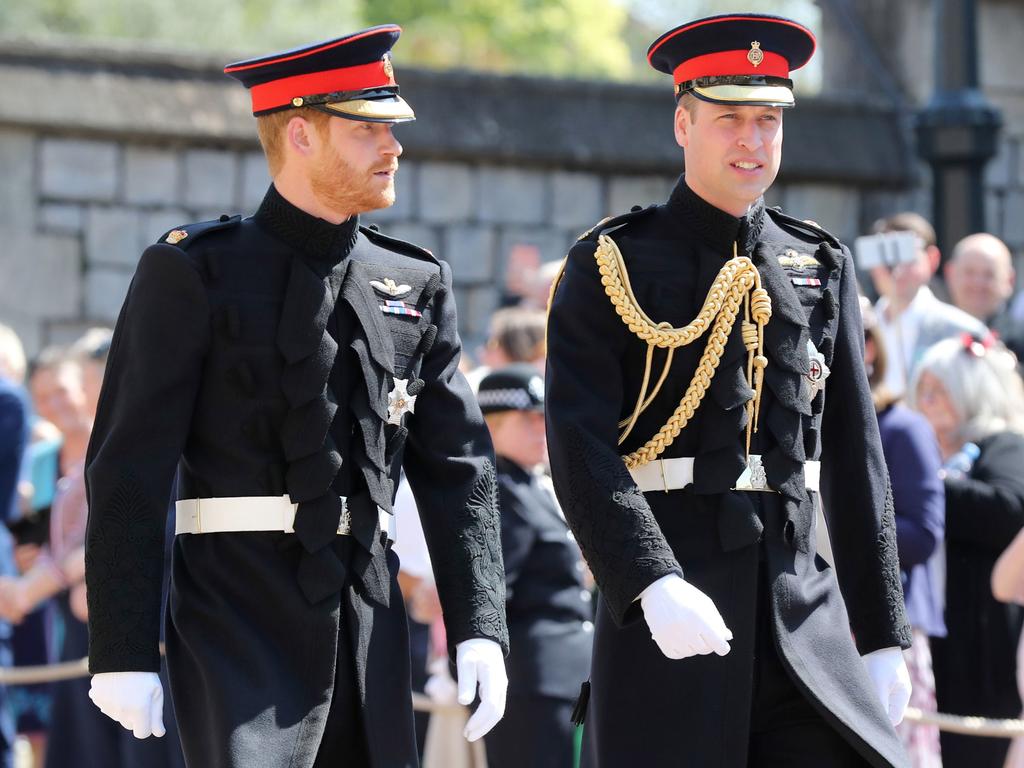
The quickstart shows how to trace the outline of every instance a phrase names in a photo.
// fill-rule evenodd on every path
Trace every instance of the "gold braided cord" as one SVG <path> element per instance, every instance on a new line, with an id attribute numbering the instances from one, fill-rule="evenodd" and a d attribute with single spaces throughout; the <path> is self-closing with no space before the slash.
<path id="1" fill-rule="evenodd" d="M 671 359 L 670 355 L 654 393 L 647 397 L 654 346 L 671 350 L 693 343 L 711 326 L 711 332 L 693 378 L 675 411 L 659 431 L 639 449 L 623 457 L 627 468 L 639 467 L 657 458 L 674 440 L 693 416 L 703 399 L 719 364 L 726 343 L 743 302 L 745 313 L 743 340 L 748 352 L 748 381 L 754 390 L 754 398 L 748 403 L 747 450 L 749 455 L 751 431 L 755 428 L 766 359 L 763 354 L 763 329 L 771 314 L 770 297 L 761 286 L 759 273 L 749 258 L 738 256 L 735 244 L 733 257 L 725 263 L 717 275 L 697 317 L 688 325 L 678 328 L 652 321 L 641 308 L 632 290 L 623 256 L 614 241 L 606 235 L 600 235 L 595 253 L 602 284 L 616 312 L 634 335 L 649 345 L 643 382 L 632 417 L 626 421 L 627 429 L 620 436 L 620 444 L 633 428 L 638 417 L 652 401 L 665 378 Z"/>

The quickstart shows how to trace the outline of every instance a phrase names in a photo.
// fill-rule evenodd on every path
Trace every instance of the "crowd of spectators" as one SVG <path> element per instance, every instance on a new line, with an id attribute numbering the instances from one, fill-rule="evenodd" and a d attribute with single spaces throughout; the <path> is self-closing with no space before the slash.
<path id="1" fill-rule="evenodd" d="M 1011 251 L 992 234 L 975 234 L 957 243 L 936 282 L 941 258 L 932 228 L 921 216 L 905 212 L 876 222 L 874 232 L 913 232 L 917 259 L 895 268 L 878 267 L 865 276 L 877 302 L 862 299 L 866 364 L 893 491 L 906 609 L 913 628 L 914 646 L 906 654 L 914 684 L 913 706 L 955 714 L 1018 718 L 1024 681 L 1024 388 L 1018 363 L 1024 353 L 1024 298 L 1015 292 Z M 84 657 L 87 647 L 83 536 L 88 518 L 83 469 L 107 351 L 110 330 L 94 329 L 67 347 L 48 347 L 28 367 L 16 335 L 0 325 L 0 666 L 37 665 Z M 474 389 L 540 391 L 541 402 L 488 416 L 505 477 L 502 500 L 516 499 L 517 510 L 503 512 L 510 604 L 529 596 L 529 615 L 509 609 L 528 646 L 536 627 L 551 621 L 539 600 L 561 601 L 593 586 L 563 523 L 545 473 L 543 447 L 518 455 L 541 421 L 546 302 L 558 263 L 542 263 L 528 247 L 516 251 L 486 341 L 465 350 L 461 367 Z M 0 768 L 12 765 L 12 747 L 17 732 L 32 752 L 26 766 L 181 766 L 170 708 L 165 711 L 170 737 L 139 742 L 94 709 L 85 680 L 7 688 L 0 697 Z M 456 698 L 446 662 L 443 621 L 408 485 L 399 486 L 397 507 L 401 584 L 410 614 L 415 688 L 441 704 Z M 934 726 L 905 723 L 899 729 L 916 768 L 1024 766 L 1024 744 L 1007 754 L 1008 740 L 940 734 Z M 573 735 L 555 723 L 571 703 L 567 685 L 553 692 L 539 685 L 510 692 L 513 714 L 504 730 L 496 729 L 487 747 L 503 739 L 529 754 L 531 730 L 548 741 Z M 445 727 L 442 715 L 419 729 L 428 764 L 470 765 L 469 748 L 457 738 L 459 716 Z M 510 657 L 511 668 L 545 669 L 541 656 L 556 653 L 538 641 L 530 659 Z M 582 603 L 572 611 L 574 643 L 584 638 L 590 622 Z M 559 649 L 558 669 L 573 667 Z M 532 563 L 559 562 L 558 573 Z M 536 725 L 551 712 L 552 728 Z"/>

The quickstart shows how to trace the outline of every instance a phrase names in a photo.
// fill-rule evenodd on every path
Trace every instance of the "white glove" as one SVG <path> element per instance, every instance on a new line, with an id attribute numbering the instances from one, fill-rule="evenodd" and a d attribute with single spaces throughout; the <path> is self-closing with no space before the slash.
<path id="1" fill-rule="evenodd" d="M 479 682 L 480 703 L 464 728 L 464 736 L 470 742 L 475 741 L 485 735 L 503 716 L 506 702 L 507 678 L 501 647 L 494 641 L 481 638 L 476 638 L 460 642 L 456 647 L 456 670 L 458 681 L 458 702 L 466 707 L 473 702 Z"/>
<path id="2" fill-rule="evenodd" d="M 162 737 L 165 733 L 162 715 L 164 695 L 159 677 L 155 672 L 110 672 L 95 674 L 92 678 L 89 697 L 104 714 L 118 722 L 133 733 L 136 738 L 144 739 L 151 735 Z"/>
<path id="3" fill-rule="evenodd" d="M 906 666 L 902 650 L 898 647 L 891 647 L 874 651 L 862 656 L 862 660 L 889 719 L 894 726 L 901 722 L 909 702 L 912 688 L 908 670 Z"/>
<path id="4" fill-rule="evenodd" d="M 676 574 L 669 574 L 650 584 L 640 595 L 641 606 L 653 639 L 665 656 L 671 659 L 681 659 L 696 655 L 705 655 L 713 652 L 723 657 L 730 651 L 731 632 L 711 599 L 701 591 Z"/>

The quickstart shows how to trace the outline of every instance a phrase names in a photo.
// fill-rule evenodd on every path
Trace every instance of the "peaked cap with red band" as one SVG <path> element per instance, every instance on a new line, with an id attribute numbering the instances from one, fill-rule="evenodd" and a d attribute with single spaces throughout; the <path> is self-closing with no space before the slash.
<path id="1" fill-rule="evenodd" d="M 776 16 L 749 13 L 719 15 L 690 22 L 663 34 L 648 48 L 648 60 L 656 70 L 673 75 L 677 97 L 688 92 L 703 100 L 718 103 L 788 107 L 794 103 L 790 73 L 807 63 L 815 51 L 816 41 L 812 32 L 797 22 Z"/>
<path id="2" fill-rule="evenodd" d="M 307 106 L 335 115 L 361 121 L 394 123 L 415 120 L 411 107 L 400 97 L 389 53 L 402 31 L 397 25 L 382 25 L 331 40 L 227 65 L 223 71 L 250 90 L 254 115 L 258 116 L 286 109 Z"/>

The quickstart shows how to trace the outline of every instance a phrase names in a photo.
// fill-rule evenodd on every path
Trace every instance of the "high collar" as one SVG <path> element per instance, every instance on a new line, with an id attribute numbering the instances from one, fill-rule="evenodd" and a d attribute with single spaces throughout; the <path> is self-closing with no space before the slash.
<path id="1" fill-rule="evenodd" d="M 305 256 L 324 265 L 332 266 L 343 260 L 352 251 L 358 236 L 358 216 L 353 216 L 339 224 L 334 224 L 312 215 L 295 206 L 281 195 L 272 183 L 253 219 L 276 237 Z"/>
<path id="2" fill-rule="evenodd" d="M 735 242 L 740 255 L 750 255 L 763 229 L 765 208 L 763 198 L 759 198 L 743 217 L 738 218 L 716 207 L 699 196 L 685 183 L 685 175 L 680 177 L 669 198 L 667 206 L 672 216 L 697 232 L 702 239 L 725 256 L 732 256 L 732 246 Z"/>

